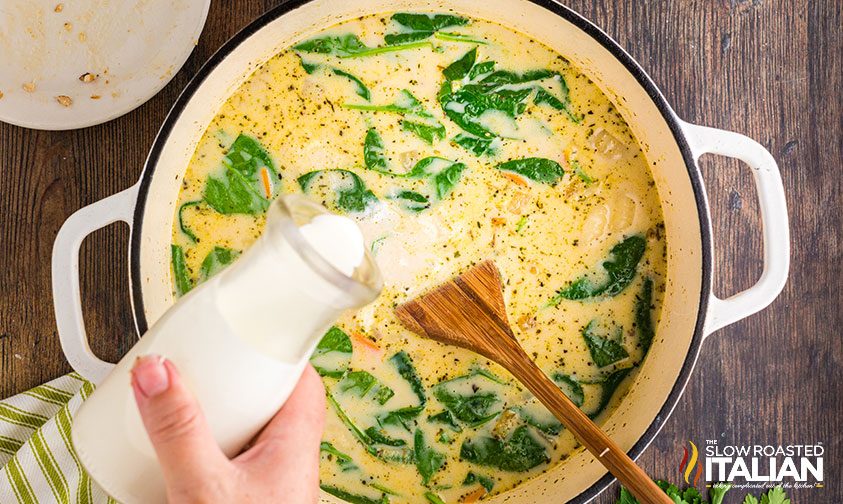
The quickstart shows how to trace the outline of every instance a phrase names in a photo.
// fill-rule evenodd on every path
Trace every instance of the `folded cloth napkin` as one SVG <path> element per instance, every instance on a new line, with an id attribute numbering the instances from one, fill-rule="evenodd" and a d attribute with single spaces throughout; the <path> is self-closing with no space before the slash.
<path id="1" fill-rule="evenodd" d="M 116 503 L 88 475 L 83 468 L 73 447 L 70 434 L 72 419 L 84 401 L 93 392 L 94 386 L 76 373 L 71 373 L 0 402 L 0 465 L 3 473 L 0 477 L 0 503 L 42 504 L 47 503 L 72 504 L 107 504 Z"/>

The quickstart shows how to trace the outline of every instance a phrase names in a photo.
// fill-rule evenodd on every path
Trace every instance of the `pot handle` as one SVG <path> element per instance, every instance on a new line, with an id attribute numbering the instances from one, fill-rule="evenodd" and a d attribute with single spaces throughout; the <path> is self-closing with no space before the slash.
<path id="1" fill-rule="evenodd" d="M 98 358 L 90 348 L 84 324 L 79 283 L 79 250 L 83 239 L 94 231 L 117 221 L 123 221 L 131 226 L 137 193 L 137 185 L 82 208 L 71 215 L 60 228 L 53 246 L 52 259 L 52 284 L 54 307 L 60 343 L 64 354 L 73 369 L 85 378 L 96 384 L 101 382 L 115 366 Z"/>
<path id="2" fill-rule="evenodd" d="M 711 153 L 739 159 L 751 168 L 757 192 L 761 217 L 764 254 L 764 266 L 762 274 L 755 285 L 726 299 L 721 299 L 714 295 L 710 295 L 707 318 L 704 332 L 706 336 L 763 309 L 773 302 L 782 290 L 787 280 L 790 261 L 790 241 L 786 200 L 781 176 L 775 159 L 761 144 L 741 134 L 683 122 L 682 125 L 696 162 L 702 154 Z"/>

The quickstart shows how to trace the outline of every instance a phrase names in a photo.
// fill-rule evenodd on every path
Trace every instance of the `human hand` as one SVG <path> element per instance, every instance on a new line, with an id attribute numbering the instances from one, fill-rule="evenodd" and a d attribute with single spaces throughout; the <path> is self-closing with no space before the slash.
<path id="1" fill-rule="evenodd" d="M 158 356 L 152 355 L 139 358 L 132 369 L 132 385 L 139 411 L 162 468 L 170 504 L 259 503 L 317 503 L 319 495 L 318 479 L 319 449 L 325 417 L 325 392 L 320 378 L 310 364 L 305 370 L 298 385 L 282 408 L 258 435 L 248 449 L 231 460 L 226 457 L 215 441 L 198 404 L 181 379 L 177 370 L 171 362 Z"/>

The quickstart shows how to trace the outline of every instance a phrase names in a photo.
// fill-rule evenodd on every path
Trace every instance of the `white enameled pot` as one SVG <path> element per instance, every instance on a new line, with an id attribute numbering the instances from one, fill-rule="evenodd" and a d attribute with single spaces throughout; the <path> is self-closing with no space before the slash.
<path id="1" fill-rule="evenodd" d="M 612 438 L 634 458 L 642 452 L 660 430 L 683 392 L 705 336 L 767 307 L 785 286 L 789 267 L 789 229 L 783 185 L 775 160 L 760 144 L 740 134 L 686 123 L 678 118 L 647 74 L 616 42 L 575 12 L 550 0 L 354 0 L 292 0 L 263 15 L 224 45 L 204 66 L 179 97 L 157 136 L 138 184 L 79 210 L 66 221 L 56 239 L 53 256 L 53 291 L 59 333 L 66 358 L 77 372 L 97 383 L 113 366 L 96 358 L 90 350 L 83 325 L 78 276 L 78 248 L 86 235 L 117 220 L 131 225 L 129 265 L 132 306 L 139 335 L 174 302 L 170 274 L 170 245 L 176 202 L 185 169 L 204 130 L 229 95 L 263 62 L 293 43 L 338 22 L 371 13 L 402 11 L 450 11 L 507 25 L 550 46 L 578 66 L 611 97 L 638 138 L 651 166 L 661 200 L 667 236 L 668 281 L 657 337 L 628 394 L 602 426 Z M 764 271 L 754 286 L 727 299 L 718 298 L 711 292 L 713 260 L 709 207 L 697 161 L 705 152 L 741 159 L 752 172 L 758 194 L 764 242 Z M 589 501 L 613 480 L 588 452 L 580 452 L 542 475 L 488 501 L 495 502 Z"/>

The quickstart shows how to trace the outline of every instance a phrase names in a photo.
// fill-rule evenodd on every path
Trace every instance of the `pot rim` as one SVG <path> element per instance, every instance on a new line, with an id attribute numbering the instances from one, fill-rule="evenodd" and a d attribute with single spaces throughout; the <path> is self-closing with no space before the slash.
<path id="1" fill-rule="evenodd" d="M 689 349 L 672 389 L 652 423 L 627 453 L 633 460 L 637 459 L 656 437 L 675 408 L 686 386 L 699 354 L 704 336 L 704 327 L 711 290 L 712 261 L 711 228 L 702 177 L 677 116 L 657 86 L 637 61 L 606 33 L 582 15 L 554 0 L 528 0 L 573 24 L 605 48 L 627 69 L 646 92 L 667 124 L 682 155 L 693 191 L 700 225 L 702 252 L 701 290 L 697 318 Z M 153 143 L 140 177 L 130 239 L 129 260 L 131 298 L 135 324 L 139 334 L 145 333 L 148 328 L 144 308 L 140 262 L 141 237 L 143 229 L 143 217 L 153 175 L 164 146 L 185 108 L 210 73 L 238 46 L 268 24 L 291 11 L 313 0 L 291 0 L 282 3 L 259 16 L 222 45 L 201 67 L 183 90 L 168 113 Z M 573 503 L 586 503 L 607 489 L 617 479 L 609 473 L 567 502 Z"/>

